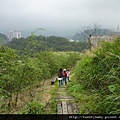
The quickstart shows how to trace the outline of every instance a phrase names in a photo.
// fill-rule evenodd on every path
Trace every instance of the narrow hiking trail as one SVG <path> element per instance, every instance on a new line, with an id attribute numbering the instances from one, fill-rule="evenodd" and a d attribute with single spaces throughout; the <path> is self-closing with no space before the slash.
<path id="1" fill-rule="evenodd" d="M 61 89 L 60 87 L 56 93 L 57 95 L 55 99 L 58 101 L 57 108 L 57 114 L 77 114 L 78 112 L 77 108 L 75 102 L 74 104 L 75 99 L 67 94 L 66 89 L 66 87 L 62 87 Z"/>
<path id="2" fill-rule="evenodd" d="M 68 95 L 67 90 L 67 84 L 69 84 L 69 81 L 65 86 L 59 87 L 57 91 L 56 90 L 56 95 L 55 100 L 58 101 L 57 104 L 58 102 L 57 107 L 57 114 L 77 114 L 78 112 L 78 110 L 75 103 L 75 99 L 71 96 Z M 73 73 L 70 77 L 71 80 L 71 76 L 75 75 Z"/>
<path id="3" fill-rule="evenodd" d="M 58 113 L 59 115 L 58 106 L 59 105 L 63 106 L 62 105 L 64 102 L 67 106 L 68 107 L 64 109 L 67 109 L 67 111 L 66 113 L 63 109 L 63 112 L 60 114 L 76 114 L 77 112 L 77 108 L 74 101 L 76 100 L 72 97 L 68 95 L 67 90 L 67 85 L 66 85 L 62 87 L 58 87 L 58 81 L 56 81 L 56 83 L 52 85 L 51 84 L 51 78 L 43 81 L 41 81 L 41 83 L 36 87 L 35 85 L 33 88 L 31 94 L 32 92 L 32 99 L 31 98 L 29 93 L 29 89 L 27 88 L 22 91 L 19 95 L 18 98 L 17 107 L 14 106 L 14 103 L 13 105 L 10 112 L 5 112 L 6 115 L 6 113 L 13 114 L 17 114 L 21 112 L 19 111 L 22 111 L 28 103 L 32 100 L 34 100 L 41 102 L 39 103 L 46 107 L 45 109 L 51 110 L 50 106 L 51 102 L 50 104 L 51 98 L 53 98 L 55 102 L 56 100 L 56 108 L 53 108 L 57 110 L 56 113 L 56 114 Z M 13 104 L 15 100 L 15 96 L 13 96 L 12 101 L 13 99 Z M 54 95 L 52 95 L 52 91 L 54 91 Z M 72 76 L 71 74 L 70 78 Z"/>

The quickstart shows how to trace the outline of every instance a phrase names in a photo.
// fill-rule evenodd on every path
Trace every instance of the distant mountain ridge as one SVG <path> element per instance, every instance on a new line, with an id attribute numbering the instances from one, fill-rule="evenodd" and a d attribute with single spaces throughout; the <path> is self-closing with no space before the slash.
<path id="1" fill-rule="evenodd" d="M 63 37 L 69 39 L 74 35 L 74 32 L 71 30 L 66 30 L 62 29 L 64 30 L 54 29 L 52 29 L 48 28 L 50 29 L 45 28 L 45 30 L 39 30 L 34 34 L 38 36 L 38 35 L 49 36 L 56 36 Z M 28 29 L 30 30 L 25 30 L 21 31 L 22 36 L 26 38 L 27 37 L 31 35 L 31 33 L 35 31 L 37 29 Z"/>
<path id="2" fill-rule="evenodd" d="M 35 35 L 39 36 L 40 35 L 47 36 L 45 37 L 54 36 L 63 37 L 69 39 L 76 33 L 76 30 L 67 28 L 68 29 L 60 28 L 55 28 L 49 27 L 51 28 L 47 27 L 49 28 L 45 27 L 42 27 L 46 30 L 37 30 L 39 31 L 35 32 Z M 38 27 L 39 28 L 35 28 L 23 29 L 19 30 L 21 29 L 7 30 L 0 32 L 1 33 L 5 35 L 8 35 L 10 31 L 16 31 L 21 32 L 21 36 L 25 38 L 26 38 L 32 34 L 30 33 L 32 33 L 38 29 L 40 28 Z"/>
<path id="3" fill-rule="evenodd" d="M 84 42 L 87 41 L 83 38 L 81 33 L 78 33 L 73 30 L 74 31 L 70 30 L 66 30 L 62 29 L 64 30 L 54 29 L 52 29 L 48 28 L 50 29 L 40 30 L 35 33 L 35 35 L 39 36 L 37 35 L 49 36 L 47 37 L 52 36 L 56 36 L 63 37 L 68 39 L 79 40 L 80 42 Z M 22 37 L 26 37 L 25 38 L 31 35 L 31 33 L 35 31 L 37 29 L 31 29 L 27 30 L 21 30 L 23 31 L 19 30 L 17 30 L 21 32 Z M 100 36 L 106 35 L 110 36 L 114 33 L 110 30 L 108 29 L 101 29 L 101 31 L 99 35 Z M 0 44 L 6 44 L 4 43 L 9 42 L 5 34 L 0 33 L 1 37 L 0 35 Z M 119 35 L 120 33 L 118 32 L 114 32 L 115 35 Z M 91 30 L 92 32 L 92 29 Z"/>
<path id="4" fill-rule="evenodd" d="M 108 35 L 106 36 L 119 35 L 120 33 L 120 32 L 117 32 L 111 31 L 108 29 L 100 29 L 100 33 L 98 34 L 99 36 Z M 76 33 L 72 38 L 71 36 L 71 39 L 76 40 L 78 40 L 82 42 L 87 41 L 82 37 L 84 36 L 80 33 Z M 91 28 L 90 33 L 92 33 L 93 29 L 92 30 Z M 95 34 L 92 35 L 97 36 Z M 85 31 L 82 32 L 85 33 Z"/>

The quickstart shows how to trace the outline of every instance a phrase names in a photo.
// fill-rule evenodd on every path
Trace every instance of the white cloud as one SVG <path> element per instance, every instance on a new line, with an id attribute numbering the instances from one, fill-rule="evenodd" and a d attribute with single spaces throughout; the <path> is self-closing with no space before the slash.
<path id="1" fill-rule="evenodd" d="M 110 27 L 108 28 L 116 27 L 120 22 L 120 16 L 119 18 L 120 10 L 120 6 L 119 8 L 120 1 L 118 0 L 0 0 L 0 33 L 4 30 L 15 29 L 26 29 L 40 27 L 50 27 L 55 29 L 59 28 L 70 29 L 79 28 L 82 26 L 86 26 L 97 22 L 98 23 L 102 25 L 104 27 Z"/>

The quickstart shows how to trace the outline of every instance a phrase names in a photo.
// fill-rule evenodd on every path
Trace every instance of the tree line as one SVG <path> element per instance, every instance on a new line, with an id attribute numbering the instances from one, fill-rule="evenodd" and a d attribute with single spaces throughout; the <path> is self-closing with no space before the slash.
<path id="1" fill-rule="evenodd" d="M 51 49 L 55 51 L 76 51 L 81 52 L 88 48 L 88 44 L 87 46 L 88 43 L 84 42 L 71 42 L 67 39 L 62 37 L 50 36 L 48 37 L 40 35 L 38 36 L 33 35 L 32 37 L 32 35 L 26 38 L 21 38 L 19 39 L 13 38 L 12 41 L 11 41 L 4 45 L 5 46 L 7 46 L 13 49 L 19 50 L 19 54 L 21 54 L 25 53 L 26 49 L 27 49 L 28 52 L 28 48 L 32 53 L 32 54 L 38 52 L 46 50 Z"/>

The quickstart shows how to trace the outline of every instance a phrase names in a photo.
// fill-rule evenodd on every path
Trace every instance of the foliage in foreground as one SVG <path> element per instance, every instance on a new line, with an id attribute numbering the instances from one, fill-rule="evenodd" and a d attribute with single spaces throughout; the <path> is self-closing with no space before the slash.
<path id="1" fill-rule="evenodd" d="M 88 111 L 87 112 L 83 111 L 80 112 L 85 113 L 90 113 L 115 114 L 119 114 L 120 112 L 120 68 L 120 38 L 118 38 L 113 42 L 112 43 L 104 42 L 102 43 L 102 47 L 99 48 L 94 51 L 93 54 L 87 55 L 89 54 L 84 55 L 78 64 L 75 69 L 76 81 L 76 83 L 78 87 L 75 86 L 73 89 L 71 94 L 75 94 L 74 89 L 76 89 L 76 95 L 74 95 L 80 103 L 81 101 L 82 103 L 80 95 L 81 93 L 85 100 L 90 100 L 92 103 L 88 105 L 87 103 L 87 107 Z M 82 85 L 82 90 L 84 90 L 86 92 L 82 94 L 80 85 L 81 87 Z M 87 102 L 83 102 L 83 103 L 85 106 Z M 88 94 L 89 98 L 87 98 L 86 94 L 87 96 Z M 92 99 L 91 97 L 92 95 Z"/>
<path id="2" fill-rule="evenodd" d="M 41 103 L 34 100 L 30 102 L 29 102 L 21 112 L 20 114 L 42 114 L 43 108 L 44 106 L 40 104 Z"/>
<path id="3" fill-rule="evenodd" d="M 37 53 L 34 57 L 20 56 L 17 55 L 15 50 L 11 49 L 7 47 L 0 46 L 0 99 L 1 97 L 0 102 L 0 108 L 2 108 L 2 110 L 6 111 L 6 109 L 11 110 L 13 103 L 15 107 L 17 104 L 19 94 L 25 87 L 29 88 L 30 97 L 32 98 L 32 92 L 31 92 L 35 86 L 39 85 L 41 81 L 51 77 L 56 74 L 57 74 L 57 72 L 60 67 L 68 69 L 75 65 L 75 64 L 79 57 L 79 53 L 72 52 L 68 53 L 55 53 L 51 51 L 43 51 L 39 53 Z M 7 105 L 7 106 L 5 109 L 4 106 Z M 14 95 L 14 99 L 12 99 L 13 97 Z"/>

